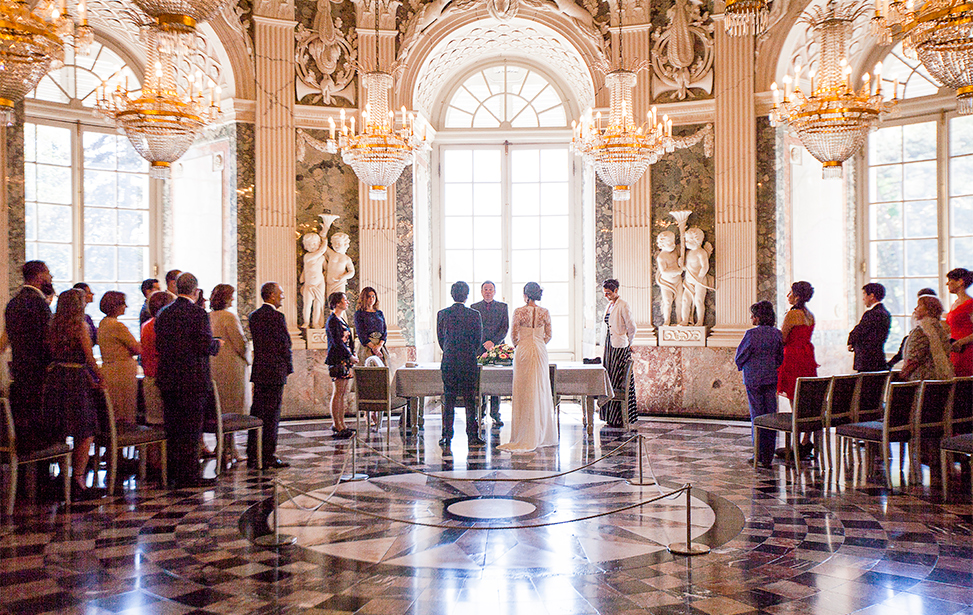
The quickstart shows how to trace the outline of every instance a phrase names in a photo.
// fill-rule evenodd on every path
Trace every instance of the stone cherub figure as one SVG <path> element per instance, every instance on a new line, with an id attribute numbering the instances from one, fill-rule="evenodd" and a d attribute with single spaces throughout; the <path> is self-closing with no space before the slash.
<path id="1" fill-rule="evenodd" d="M 677 317 L 680 309 L 681 297 L 683 293 L 683 280 L 682 276 L 683 264 L 677 250 L 676 235 L 670 231 L 662 231 L 657 238 L 657 245 L 660 250 L 657 256 L 657 262 L 656 281 L 661 291 L 661 305 L 664 322 L 664 326 L 670 326 L 673 304 L 676 305 Z"/>
<path id="2" fill-rule="evenodd" d="M 345 292 L 348 280 L 356 274 L 352 259 L 345 254 L 350 244 L 350 237 L 344 232 L 335 233 L 331 238 L 331 245 L 329 249 L 327 235 L 334 222 L 339 216 L 332 214 L 321 214 L 322 229 L 316 233 L 307 233 L 302 238 L 302 244 L 306 251 L 303 260 L 303 270 L 298 281 L 302 284 L 303 312 L 303 327 L 318 329 L 323 328 L 327 311 L 327 300 L 332 292 Z"/>
<path id="3" fill-rule="evenodd" d="M 707 284 L 707 276 L 709 268 L 709 259 L 714 247 L 707 242 L 704 246 L 704 232 L 697 227 L 692 227 L 685 232 L 684 239 L 686 250 L 684 267 L 685 275 L 682 299 L 680 325 L 702 326 L 705 318 L 705 299 L 707 290 L 715 290 Z"/>

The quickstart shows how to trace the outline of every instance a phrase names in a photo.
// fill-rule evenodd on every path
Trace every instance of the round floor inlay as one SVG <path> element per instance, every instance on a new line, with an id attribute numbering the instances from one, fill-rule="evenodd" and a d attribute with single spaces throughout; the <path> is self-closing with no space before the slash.
<path id="1" fill-rule="evenodd" d="M 499 519 L 520 517 L 534 513 L 538 509 L 535 504 L 523 500 L 504 497 L 477 497 L 479 498 L 466 499 L 455 502 L 446 507 L 446 511 L 455 517 L 473 519 Z"/>

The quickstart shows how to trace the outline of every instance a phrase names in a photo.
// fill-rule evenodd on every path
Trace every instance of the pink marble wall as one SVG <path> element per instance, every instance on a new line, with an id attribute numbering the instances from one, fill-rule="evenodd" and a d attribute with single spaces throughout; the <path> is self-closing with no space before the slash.
<path id="1" fill-rule="evenodd" d="M 633 356 L 639 414 L 660 415 L 741 418 L 749 417 L 744 386 L 741 373 L 737 371 L 734 361 L 735 348 L 670 347 L 652 347 L 642 346 L 633 348 Z"/>

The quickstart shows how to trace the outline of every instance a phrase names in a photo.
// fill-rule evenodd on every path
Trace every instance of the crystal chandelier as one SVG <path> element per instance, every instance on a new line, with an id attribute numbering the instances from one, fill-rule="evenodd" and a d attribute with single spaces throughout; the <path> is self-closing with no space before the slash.
<path id="1" fill-rule="evenodd" d="M 412 164 L 415 151 L 426 147 L 425 135 L 420 136 L 415 133 L 415 117 L 410 113 L 407 117 L 405 107 L 401 112 L 401 128 L 395 130 L 395 113 L 390 110 L 388 91 L 393 85 L 392 76 L 379 70 L 364 74 L 362 80 L 367 93 L 367 103 L 363 112 L 360 131 L 356 131 L 354 116 L 350 120 L 350 129 L 342 109 L 340 127 L 329 117 L 330 137 L 324 150 L 330 153 L 336 153 L 340 150 L 344 162 L 352 167 L 359 180 L 369 187 L 369 198 L 376 200 L 386 200 L 388 186 L 395 183 L 406 166 Z M 303 140 L 310 142 L 306 135 Z"/>
<path id="2" fill-rule="evenodd" d="M 766 28 L 769 12 L 766 0 L 726 0 L 723 16 L 723 21 L 726 32 L 732 36 L 741 36 L 760 33 Z"/>
<path id="3" fill-rule="evenodd" d="M 881 64 L 876 65 L 874 81 L 865 73 L 861 87 L 856 91 L 851 81 L 851 68 L 848 64 L 846 47 L 854 22 L 864 11 L 864 7 L 856 4 L 840 5 L 832 1 L 823 9 L 817 8 L 801 19 L 809 26 L 820 49 L 817 76 L 814 70 L 809 71 L 810 95 L 805 94 L 800 87 L 802 67 L 797 66 L 795 77 L 786 74 L 782 103 L 776 82 L 772 86 L 774 106 L 770 114 L 771 124 L 785 123 L 796 132 L 807 150 L 823 164 L 823 178 L 842 178 L 842 163 L 860 149 L 868 133 L 881 116 L 891 112 L 895 106 L 895 92 L 891 101 L 884 100 L 881 85 Z"/>
<path id="4" fill-rule="evenodd" d="M 158 41 L 165 53 L 184 54 L 193 47 L 197 25 L 211 19 L 221 12 L 230 0 L 132 0 L 132 2 L 155 22 L 155 28 L 158 33 Z"/>
<path id="5" fill-rule="evenodd" d="M 104 84 L 98 92 L 96 109 L 125 133 L 136 151 L 150 163 L 150 177 L 163 179 L 168 177 L 171 163 L 180 158 L 192 144 L 200 131 L 209 123 L 220 117 L 220 86 L 204 84 L 200 71 L 181 88 L 178 82 L 172 54 L 164 53 L 157 40 L 157 32 L 153 29 L 148 33 L 147 58 L 142 89 L 129 91 L 127 80 L 124 86 L 120 83 L 113 89 Z"/>
<path id="6" fill-rule="evenodd" d="M 48 21 L 32 10 L 25 1 L 12 2 L 5 0 L 0 3 L 0 118 L 8 125 L 13 123 L 14 105 L 33 89 L 47 72 L 62 65 L 64 56 L 63 40 L 59 33 L 59 24 L 55 21 Z M 52 16 L 58 16 L 52 10 Z"/>
<path id="7" fill-rule="evenodd" d="M 872 20 L 873 29 L 883 43 L 889 44 L 894 39 L 903 38 L 903 50 L 919 59 L 931 76 L 944 85 L 957 90 L 957 111 L 965 115 L 973 113 L 973 5 L 964 0 L 930 0 L 926 1 L 876 0 L 875 14 Z"/>

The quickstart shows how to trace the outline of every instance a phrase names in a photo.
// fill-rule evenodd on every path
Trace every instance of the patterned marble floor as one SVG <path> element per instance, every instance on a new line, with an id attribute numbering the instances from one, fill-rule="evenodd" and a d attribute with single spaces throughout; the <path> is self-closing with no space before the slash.
<path id="1" fill-rule="evenodd" d="M 292 463 L 290 470 L 262 474 L 235 467 L 208 491 L 166 491 L 130 482 L 118 497 L 72 506 L 18 504 L 16 516 L 0 521 L 0 613 L 352 613 L 375 614 L 558 613 L 682 613 L 724 615 L 747 613 L 973 614 L 973 514 L 968 476 L 955 467 L 948 500 L 941 500 L 936 470 L 912 486 L 896 471 L 894 492 L 863 472 L 827 473 L 811 467 L 798 476 L 781 463 L 768 471 L 749 467 L 749 427 L 739 423 L 643 420 L 637 424 L 645 442 L 645 457 L 662 487 L 633 487 L 621 480 L 637 475 L 638 451 L 632 444 L 579 472 L 543 481 L 522 480 L 573 469 L 597 460 L 627 439 L 620 431 L 599 428 L 591 439 L 584 434 L 577 405 L 563 407 L 561 446 L 525 456 L 495 451 L 507 432 L 492 436 L 489 447 L 468 452 L 462 434 L 453 440 L 453 458 L 443 459 L 438 445 L 438 416 L 429 417 L 424 435 L 403 442 L 393 429 L 391 443 L 373 433 L 359 449 L 355 470 L 371 475 L 369 481 L 336 486 L 337 477 L 350 471 L 350 441 L 332 440 L 327 422 L 286 423 L 281 430 L 280 455 Z M 662 546 L 685 531 L 685 497 L 583 521 L 530 529 L 502 529 L 503 524 L 540 524 L 606 512 L 688 482 L 694 483 L 693 539 L 712 546 L 712 553 L 691 558 L 670 555 Z M 299 536 L 300 544 L 277 551 L 255 546 L 249 538 L 267 532 L 275 477 L 282 483 L 282 530 Z M 485 477 L 518 479 L 512 482 L 460 480 Z M 409 525 L 381 517 L 439 526 Z"/>

